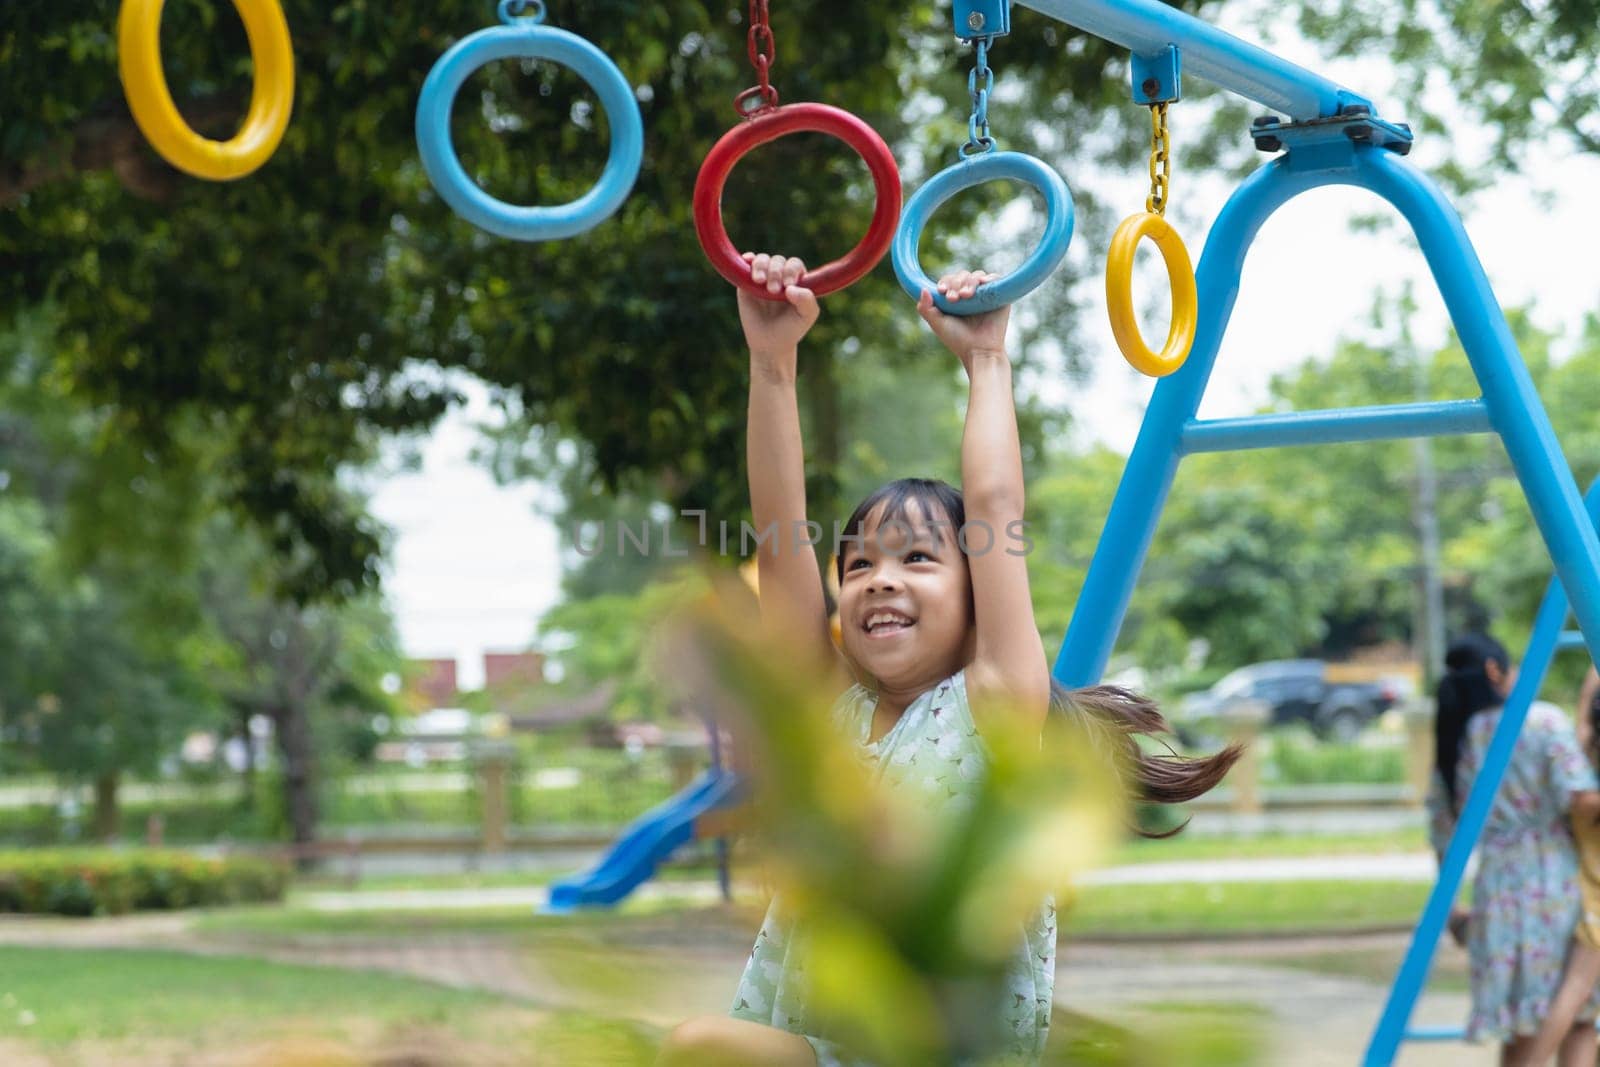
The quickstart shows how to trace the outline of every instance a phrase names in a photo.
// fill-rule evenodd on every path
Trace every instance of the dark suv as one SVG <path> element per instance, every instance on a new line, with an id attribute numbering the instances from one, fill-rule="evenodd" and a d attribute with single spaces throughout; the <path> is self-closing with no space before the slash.
<path id="1" fill-rule="evenodd" d="M 1370 721 L 1394 705 L 1400 695 L 1396 686 L 1388 682 L 1329 682 L 1326 677 L 1326 665 L 1318 659 L 1262 662 L 1234 670 L 1207 690 L 1189 695 L 1181 702 L 1174 717 L 1181 736 L 1192 732 L 1201 722 L 1217 718 L 1231 704 L 1244 700 L 1260 700 L 1271 708 L 1270 726 L 1304 722 L 1322 739 L 1348 742 L 1354 739 Z"/>

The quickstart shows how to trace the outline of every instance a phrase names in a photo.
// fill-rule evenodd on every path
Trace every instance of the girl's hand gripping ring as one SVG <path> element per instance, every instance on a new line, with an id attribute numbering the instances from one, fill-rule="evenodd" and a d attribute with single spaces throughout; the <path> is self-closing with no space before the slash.
<path id="1" fill-rule="evenodd" d="M 893 266 L 904 290 L 916 300 L 924 290 L 933 293 L 934 303 L 946 314 L 970 317 L 1014 302 L 1041 284 L 1060 262 L 1069 247 L 1075 220 L 1073 200 L 1066 183 L 1056 171 L 1033 156 L 1007 151 L 976 153 L 940 172 L 920 188 L 907 205 L 892 247 Z M 988 181 L 1005 179 L 1016 180 L 1033 186 L 1045 198 L 1046 226 L 1038 246 L 1015 271 L 978 286 L 974 296 L 952 303 L 936 291 L 936 283 L 924 272 L 918 260 L 919 241 L 929 219 L 940 206 L 960 192 Z"/>
<path id="2" fill-rule="evenodd" d="M 693 199 L 693 212 L 699 242 L 713 266 L 728 282 L 759 298 L 782 302 L 785 297 L 751 281 L 750 269 L 726 233 L 721 203 L 725 183 L 735 164 L 753 148 L 786 135 L 803 132 L 825 133 L 844 142 L 863 159 L 873 179 L 876 192 L 874 213 L 865 236 L 846 255 L 804 274 L 798 284 L 819 296 L 843 289 L 869 272 L 883 257 L 894 234 L 901 207 L 901 186 L 897 164 L 889 147 L 867 123 L 851 113 L 821 103 L 799 103 L 759 109 L 726 133 L 708 153 L 697 178 Z"/>

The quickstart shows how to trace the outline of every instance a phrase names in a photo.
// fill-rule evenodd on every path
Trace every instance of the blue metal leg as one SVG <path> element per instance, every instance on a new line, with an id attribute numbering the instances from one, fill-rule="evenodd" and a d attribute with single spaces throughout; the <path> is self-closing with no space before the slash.
<path id="1" fill-rule="evenodd" d="M 1579 491 L 1505 319 L 1458 216 L 1432 181 L 1402 158 L 1386 151 L 1358 151 L 1358 182 L 1393 203 L 1412 225 L 1483 392 L 1495 428 L 1501 436 L 1589 647 L 1600 647 L 1600 542 L 1593 524 L 1585 519 Z"/>
<path id="2" fill-rule="evenodd" d="M 1293 172 L 1284 156 L 1257 170 L 1230 198 L 1212 228 L 1195 274 L 1200 314 L 1191 354 L 1180 370 L 1158 382 L 1092 560 L 1085 583 L 1052 673 L 1069 688 L 1094 684 L 1104 672 L 1181 456 L 1183 431 L 1195 415 L 1210 376 L 1236 297 L 1246 251 L 1263 221 L 1282 204 L 1300 192 L 1329 179 Z"/>
<path id="3" fill-rule="evenodd" d="M 1408 1022 L 1426 979 L 1453 902 L 1457 899 L 1468 860 L 1478 840 L 1532 702 L 1536 699 L 1558 647 L 1572 646 L 1562 631 L 1569 613 L 1569 600 L 1559 576 L 1552 578 L 1540 606 L 1516 682 L 1503 711 L 1441 864 L 1439 877 L 1420 918 L 1363 1061 L 1367 1067 L 1385 1067 L 1392 1062 L 1402 1040 L 1427 1040 L 1436 1036 L 1430 1031 L 1407 1031 Z M 1591 531 L 1600 519 L 1600 482 L 1587 493 L 1588 524 Z"/>
<path id="4" fill-rule="evenodd" d="M 1104 673 L 1184 449 L 1259 447 L 1274 443 L 1348 439 L 1351 418 L 1364 419 L 1361 436 L 1380 437 L 1385 424 L 1397 434 L 1442 432 L 1446 415 L 1468 432 L 1484 429 L 1482 413 L 1501 436 L 1557 570 L 1560 594 L 1541 611 L 1517 688 L 1507 706 L 1443 864 L 1439 883 L 1426 908 L 1364 1062 L 1370 1065 L 1391 1063 L 1426 975 L 1430 958 L 1528 709 L 1556 646 L 1567 609 L 1566 594 L 1590 648 L 1600 647 L 1600 544 L 1507 324 L 1459 218 L 1431 181 L 1393 152 L 1333 142 L 1274 159 L 1239 187 L 1214 224 L 1196 275 L 1202 312 L 1195 343 L 1184 368 L 1158 384 L 1113 503 L 1053 672 L 1067 686 L 1091 685 Z M 1481 409 L 1471 402 L 1404 413 L 1318 413 L 1297 421 L 1294 415 L 1200 425 L 1194 420 L 1233 307 L 1247 249 L 1266 217 L 1297 193 L 1332 183 L 1366 188 L 1394 205 L 1414 229 L 1484 394 Z"/>

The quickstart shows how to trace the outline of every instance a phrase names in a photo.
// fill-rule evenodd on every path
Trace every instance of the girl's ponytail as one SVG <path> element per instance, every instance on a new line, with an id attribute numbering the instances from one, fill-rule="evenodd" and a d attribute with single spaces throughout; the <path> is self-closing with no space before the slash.
<path id="1" fill-rule="evenodd" d="M 1593 764 L 1600 768 L 1600 689 L 1596 689 L 1584 711 L 1588 718 L 1589 728 L 1588 750 L 1585 754 Z"/>
<path id="2" fill-rule="evenodd" d="M 1464 710 L 1466 705 L 1457 674 L 1447 672 L 1440 678 L 1436 690 L 1436 711 L 1434 730 L 1436 764 L 1453 813 L 1456 809 L 1456 770 L 1459 760 L 1461 740 L 1464 734 L 1468 715 Z"/>
<path id="3" fill-rule="evenodd" d="M 1119 686 L 1101 685 L 1072 690 L 1051 679 L 1051 710 L 1084 730 L 1093 745 L 1109 754 L 1128 788 L 1141 800 L 1164 804 L 1181 803 L 1199 797 L 1217 785 L 1243 753 L 1242 745 L 1231 744 L 1209 757 L 1184 757 L 1169 749 L 1167 754 L 1147 754 L 1136 739 L 1136 735 L 1152 736 L 1172 732 L 1156 704 L 1148 698 Z M 1183 829 L 1182 825 L 1166 833 L 1153 833 L 1135 828 L 1144 837 L 1167 837 Z"/>
<path id="4" fill-rule="evenodd" d="M 1465 736 L 1469 719 L 1478 712 L 1501 705 L 1504 701 L 1488 678 L 1487 664 L 1493 661 L 1502 673 L 1509 669 L 1509 656 L 1501 644 L 1485 634 L 1467 634 L 1457 639 L 1446 651 L 1445 670 L 1436 690 L 1436 713 L 1434 725 L 1436 764 L 1453 813 L 1457 805 L 1456 775 L 1462 741 Z"/>

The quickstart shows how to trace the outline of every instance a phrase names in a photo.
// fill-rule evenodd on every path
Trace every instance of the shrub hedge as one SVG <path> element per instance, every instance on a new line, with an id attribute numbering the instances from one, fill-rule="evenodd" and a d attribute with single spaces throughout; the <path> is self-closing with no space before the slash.
<path id="1" fill-rule="evenodd" d="M 0 913 L 31 913 L 85 916 L 281 900 L 288 882 L 288 869 L 270 861 L 250 857 L 206 858 L 178 851 L 62 849 L 54 850 L 0 851 Z"/>

